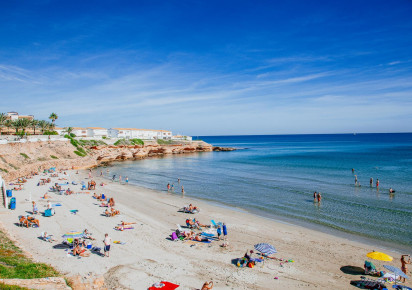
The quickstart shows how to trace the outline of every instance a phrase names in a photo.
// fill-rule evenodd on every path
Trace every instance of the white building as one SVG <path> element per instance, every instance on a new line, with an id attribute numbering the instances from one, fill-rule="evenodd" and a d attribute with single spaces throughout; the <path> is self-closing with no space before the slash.
<path id="1" fill-rule="evenodd" d="M 16 112 L 7 112 L 6 114 L 7 118 L 13 121 L 15 120 L 22 119 L 26 119 L 33 120 L 34 118 L 34 116 L 32 115 L 20 115 Z"/>
<path id="2" fill-rule="evenodd" d="M 55 131 L 60 135 L 68 134 L 67 133 L 67 132 L 65 128 L 57 127 L 55 127 L 54 130 Z"/>
<path id="3" fill-rule="evenodd" d="M 108 130 L 106 128 L 98 127 L 87 127 L 87 136 L 89 137 L 100 138 L 104 137 L 108 137 Z"/>
<path id="4" fill-rule="evenodd" d="M 87 128 L 77 127 L 73 127 L 73 131 L 71 133 L 75 134 L 77 138 L 78 137 L 87 137 Z"/>
<path id="5" fill-rule="evenodd" d="M 172 133 L 171 131 L 163 130 L 141 129 L 131 128 L 111 128 L 107 130 L 110 137 L 116 138 L 120 138 L 131 139 L 136 138 L 146 140 L 160 139 L 169 140 L 172 138 Z"/>

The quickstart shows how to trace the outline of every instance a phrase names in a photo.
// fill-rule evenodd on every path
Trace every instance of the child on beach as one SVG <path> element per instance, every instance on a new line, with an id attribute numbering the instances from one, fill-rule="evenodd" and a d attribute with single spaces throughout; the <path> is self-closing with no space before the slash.
<path id="1" fill-rule="evenodd" d="M 105 257 L 107 253 L 107 257 L 109 257 L 110 247 L 111 242 L 111 238 L 109 237 L 107 233 L 106 232 L 105 237 L 103 241 L 104 245 L 104 255 Z"/>

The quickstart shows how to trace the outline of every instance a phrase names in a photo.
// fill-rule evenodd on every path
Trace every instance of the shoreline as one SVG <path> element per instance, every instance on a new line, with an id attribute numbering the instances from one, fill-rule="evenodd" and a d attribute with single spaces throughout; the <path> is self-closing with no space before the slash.
<path id="1" fill-rule="evenodd" d="M 395 252 L 399 254 L 406 252 L 412 252 L 412 246 L 404 245 L 400 245 L 391 241 L 383 241 L 367 236 L 363 236 L 357 233 L 333 228 L 323 224 L 313 223 L 308 221 L 295 219 L 279 215 L 271 214 L 264 215 L 244 208 L 238 207 L 211 199 L 206 199 L 193 196 L 185 195 L 193 200 L 205 202 L 213 206 L 223 208 L 229 209 L 236 212 L 247 214 L 262 218 L 279 223 L 308 229 L 330 235 L 350 241 L 354 241 L 374 247 L 379 247 L 385 250 Z M 167 191 L 158 190 L 129 182 L 130 185 L 143 189 L 152 190 L 159 194 L 163 193 L 164 195 Z M 174 193 L 169 193 L 172 195 L 178 197 L 182 194 Z M 105 178 L 106 180 L 110 180 L 110 178 Z"/>
<path id="2" fill-rule="evenodd" d="M 28 229 L 15 226 L 17 216 L 31 210 L 31 205 L 26 199 L 30 193 L 39 206 L 40 211 L 44 211 L 45 201 L 39 198 L 48 187 L 36 186 L 36 181 L 42 176 L 37 176 L 28 180 L 24 191 L 14 192 L 18 200 L 16 209 L 2 216 L 2 223 L 24 249 L 40 262 L 50 263 L 67 276 L 80 275 L 84 276 L 91 272 L 95 275 L 104 275 L 106 284 L 109 289 L 117 288 L 128 289 L 145 289 L 154 283 L 164 280 L 180 284 L 183 290 L 201 286 L 205 280 L 214 280 L 216 289 L 258 289 L 291 288 L 348 289 L 349 281 L 360 277 L 344 273 L 340 268 L 348 265 L 362 267 L 366 253 L 380 248 L 309 229 L 296 225 L 279 222 L 230 208 L 213 205 L 206 201 L 144 188 L 134 185 L 126 185 L 108 181 L 104 178 L 98 177 L 93 178 L 99 185 L 102 181 L 108 184 L 103 187 L 97 186 L 95 193 L 103 193 L 116 199 L 116 209 L 121 211 L 121 216 L 108 218 L 101 215 L 103 210 L 92 197 L 93 191 L 66 196 L 51 193 L 52 201 L 62 203 L 61 207 L 56 208 L 56 215 L 48 218 L 39 216 L 41 228 Z M 40 232 L 45 231 L 53 234 L 60 243 L 62 233 L 72 230 L 82 230 L 87 227 L 96 239 L 96 245 L 101 247 L 103 237 L 106 232 L 115 240 L 125 241 L 126 245 L 112 245 L 111 258 L 104 258 L 93 254 L 89 257 L 80 259 L 68 256 L 65 251 L 38 239 Z M 184 225 L 185 219 L 194 217 L 206 224 L 210 224 L 210 219 L 226 222 L 229 230 L 229 248 L 223 248 L 219 246 L 222 242 L 215 241 L 210 244 L 190 242 L 173 242 L 167 239 L 178 223 Z M 232 264 L 234 259 L 242 257 L 246 249 L 253 249 L 253 245 L 261 242 L 266 242 L 274 245 L 279 252 L 276 257 L 295 261 L 288 263 L 270 260 L 254 268 L 239 268 Z M 113 227 L 122 220 L 136 222 L 135 229 L 121 232 L 114 231 Z M 176 211 L 181 207 L 192 202 L 202 210 L 194 216 Z M 81 171 L 78 175 L 73 171 L 68 171 L 68 181 L 87 181 L 87 171 Z M 393 251 L 386 252 L 394 257 L 393 265 L 399 266 L 399 254 Z M 70 209 L 79 209 L 78 215 L 70 214 Z M 381 269 L 384 262 L 374 262 Z M 314 268 L 317 274 L 313 275 Z"/>

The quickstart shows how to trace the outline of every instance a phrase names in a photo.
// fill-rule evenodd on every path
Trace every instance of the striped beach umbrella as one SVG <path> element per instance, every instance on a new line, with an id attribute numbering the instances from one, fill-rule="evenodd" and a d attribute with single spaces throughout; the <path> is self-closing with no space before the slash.
<path id="1" fill-rule="evenodd" d="M 82 238 L 84 235 L 84 233 L 79 231 L 72 231 L 65 233 L 62 237 L 67 239 L 68 238 L 74 238 L 72 239 L 78 238 Z"/>
<path id="2" fill-rule="evenodd" d="M 277 251 L 272 245 L 265 243 L 259 243 L 254 246 L 255 249 L 263 254 L 270 255 L 276 253 L 277 253 Z"/>
<path id="3" fill-rule="evenodd" d="M 384 267 L 388 270 L 394 273 L 395 275 L 395 283 L 396 281 L 396 276 L 398 276 L 402 277 L 406 279 L 409 279 L 409 277 L 400 269 L 391 265 L 383 265 L 383 267 Z"/>

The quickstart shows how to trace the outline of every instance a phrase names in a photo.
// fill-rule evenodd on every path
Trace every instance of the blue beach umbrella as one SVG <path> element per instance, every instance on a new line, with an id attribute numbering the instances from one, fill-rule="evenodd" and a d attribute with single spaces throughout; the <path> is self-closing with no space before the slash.
<path id="1" fill-rule="evenodd" d="M 395 275 L 395 283 L 396 281 L 396 276 L 398 276 L 402 277 L 406 279 L 410 279 L 409 278 L 406 274 L 402 272 L 402 270 L 398 268 L 391 265 L 383 265 L 383 267 L 384 267 L 391 272 L 393 272 Z"/>
<path id="2" fill-rule="evenodd" d="M 254 246 L 255 249 L 263 254 L 270 255 L 276 253 L 277 253 L 277 251 L 272 245 L 265 243 L 259 243 Z"/>

